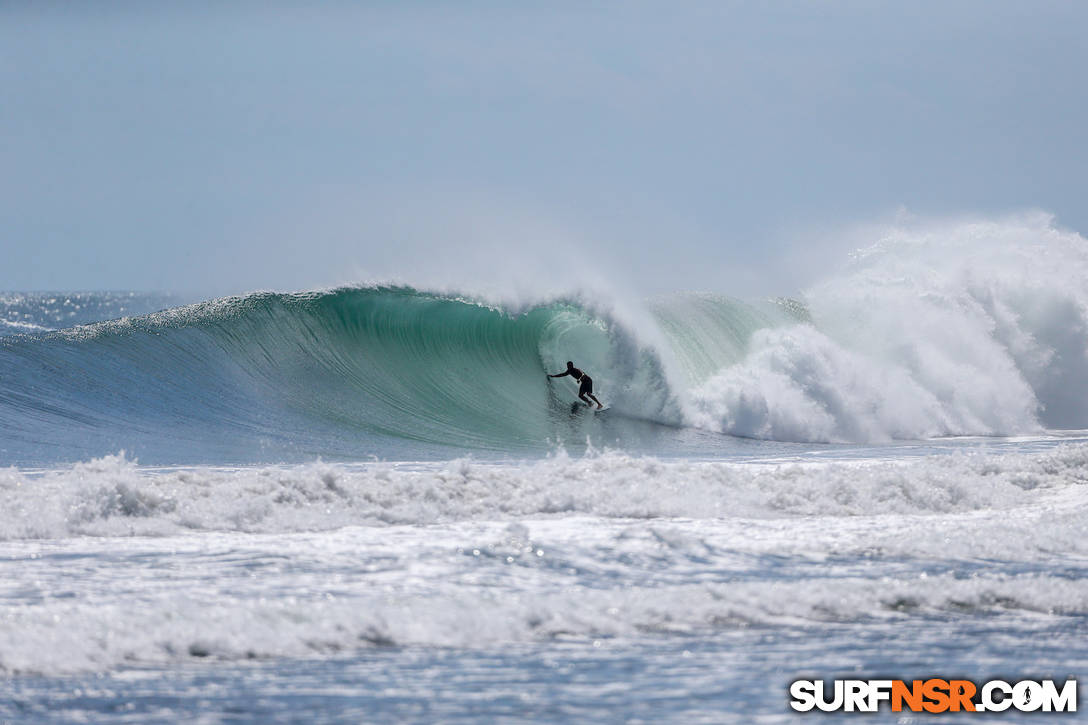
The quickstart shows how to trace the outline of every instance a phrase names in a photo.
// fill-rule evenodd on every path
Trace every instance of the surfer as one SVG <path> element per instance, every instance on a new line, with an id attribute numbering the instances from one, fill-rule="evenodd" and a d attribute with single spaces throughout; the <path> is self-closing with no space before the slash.
<path id="1" fill-rule="evenodd" d="M 572 361 L 566 361 L 567 369 L 563 372 L 553 375 L 549 373 L 548 378 L 554 378 L 563 377 L 568 375 L 572 376 L 575 380 L 580 382 L 579 392 L 578 397 L 588 405 L 592 405 L 586 396 L 594 401 L 597 405 L 598 409 L 603 409 L 601 402 L 593 395 L 592 378 L 574 366 Z"/>

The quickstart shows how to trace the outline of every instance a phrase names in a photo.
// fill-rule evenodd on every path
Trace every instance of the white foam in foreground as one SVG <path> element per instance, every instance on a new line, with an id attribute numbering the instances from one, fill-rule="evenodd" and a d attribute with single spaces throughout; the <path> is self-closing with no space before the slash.
<path id="1" fill-rule="evenodd" d="M 914 518 L 897 531 L 887 517 L 641 522 L 591 517 L 425 526 L 353 527 L 333 532 L 276 535 L 217 533 L 176 537 L 71 539 L 51 544 L 20 542 L 3 545 L 0 575 L 0 673 L 59 673 L 186 661 L 329 655 L 385 646 L 487 647 L 561 639 L 602 640 L 706 634 L 743 627 L 800 627 L 855 623 L 889 627 L 921 617 L 931 629 L 957 618 L 1003 616 L 1002 628 L 1036 627 L 1088 614 L 1088 578 L 1069 575 L 1070 559 L 1027 549 L 1016 535 L 1006 550 L 1018 559 L 1003 563 L 962 558 L 976 537 L 998 541 L 1006 531 L 1044 530 L 1045 510 Z"/>
<path id="2" fill-rule="evenodd" d="M 833 516 L 946 513 L 1012 507 L 1038 500 L 1043 493 L 1088 481 L 1088 443 L 1065 445 L 1044 453 L 960 453 L 899 461 L 765 464 L 669 461 L 611 453 L 572 458 L 564 455 L 525 464 L 486 464 L 463 460 L 431 466 L 400 467 L 383 464 L 343 466 L 319 463 L 291 467 L 199 468 L 159 471 L 145 470 L 121 456 L 110 456 L 32 477 L 15 469 L 0 470 L 0 539 L 58 538 L 76 535 L 161 535 L 190 530 L 265 532 L 327 530 L 349 525 L 420 524 L 469 520 L 500 520 L 531 516 L 584 514 L 611 517 L 773 517 L 807 515 Z"/>
<path id="3" fill-rule="evenodd" d="M 11 469 L 0 475 L 0 672 L 53 674 L 179 662 L 334 654 L 390 645 L 484 647 L 572 638 L 583 641 L 711 634 L 741 627 L 800 628 L 859 624 L 896 631 L 901 622 L 923 621 L 930 630 L 972 618 L 992 623 L 1018 642 L 1032 642 L 1042 628 L 1075 628 L 1088 614 L 1087 444 L 1071 444 L 1042 453 L 962 453 L 895 462 L 772 464 L 669 462 L 611 454 L 491 466 L 464 461 L 406 470 L 384 465 L 149 471 L 117 456 L 30 476 Z"/>

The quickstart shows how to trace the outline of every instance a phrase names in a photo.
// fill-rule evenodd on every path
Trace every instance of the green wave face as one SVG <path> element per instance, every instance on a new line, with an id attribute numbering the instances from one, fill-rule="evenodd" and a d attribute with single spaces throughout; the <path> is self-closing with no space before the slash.
<path id="1" fill-rule="evenodd" d="M 740 357 L 753 330 L 775 322 L 774 305 L 765 310 L 724 298 L 690 296 L 653 302 L 645 331 L 574 299 L 556 300 L 518 311 L 405 287 L 371 287 L 296 294 L 265 293 L 225 299 L 51 333 L 0 338 L 0 362 L 16 373 L 0 380 L 0 430 L 17 430 L 7 445 L 17 459 L 34 459 L 34 450 L 71 451 L 72 458 L 124 448 L 151 461 L 170 450 L 171 462 L 198 459 L 279 460 L 317 455 L 413 458 L 479 450 L 519 455 L 563 446 L 646 444 L 646 437 L 671 437 L 683 422 L 682 401 L 686 388 Z M 577 405 L 577 384 L 569 378 L 549 379 L 545 374 L 563 371 L 569 358 L 594 378 L 595 393 L 613 409 L 606 420 Z"/>
<path id="2" fill-rule="evenodd" d="M 541 445 L 561 434 L 556 424 L 569 417 L 574 385 L 568 380 L 549 381 L 545 373 L 563 370 L 565 360 L 573 356 L 601 380 L 620 370 L 645 379 L 653 375 L 652 354 L 636 350 L 620 333 L 574 304 L 557 302 L 516 315 L 473 302 L 400 288 L 379 288 L 299 297 L 272 296 L 256 302 L 255 308 L 218 327 L 217 335 L 230 344 L 230 355 L 262 380 L 270 394 L 277 390 L 289 407 L 313 418 L 372 433 L 467 448 L 514 449 Z M 668 388 L 660 378 L 655 384 L 659 390 Z M 643 405 L 637 412 L 654 414 Z"/>

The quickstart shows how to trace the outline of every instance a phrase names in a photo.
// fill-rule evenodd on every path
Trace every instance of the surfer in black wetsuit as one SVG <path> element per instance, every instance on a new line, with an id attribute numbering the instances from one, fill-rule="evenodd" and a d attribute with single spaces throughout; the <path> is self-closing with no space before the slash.
<path id="1" fill-rule="evenodd" d="M 563 377 L 568 375 L 572 376 L 575 380 L 580 382 L 579 393 L 578 397 L 588 405 L 591 405 L 586 396 L 594 401 L 597 405 L 598 409 L 603 409 L 601 402 L 593 395 L 592 378 L 574 366 L 572 361 L 567 361 L 567 369 L 563 372 L 556 374 L 549 374 L 548 377 L 553 378 Z"/>

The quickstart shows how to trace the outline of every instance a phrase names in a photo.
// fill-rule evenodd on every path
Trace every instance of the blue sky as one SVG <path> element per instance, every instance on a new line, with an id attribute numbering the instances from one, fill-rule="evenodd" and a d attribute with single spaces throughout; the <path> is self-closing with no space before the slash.
<path id="1" fill-rule="evenodd" d="M 293 289 L 389 277 L 422 284 L 589 284 L 610 279 L 646 292 L 696 288 L 738 293 L 792 293 L 824 258 L 837 258 L 836 231 L 906 211 L 923 216 L 1003 213 L 1035 207 L 1053 212 L 1061 225 L 1088 232 L 1083 182 L 1088 156 L 1083 128 L 1088 106 L 1088 4 L 1072 2 L 842 2 L 572 3 L 174 3 L 4 3 L 0 16 L 0 289 L 160 289 L 222 293 L 262 288 Z"/>

